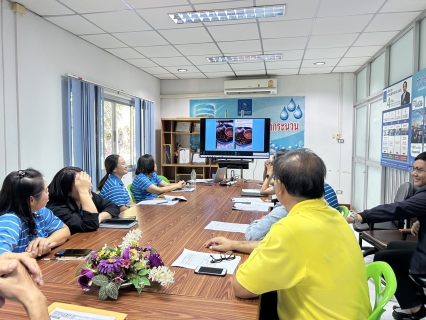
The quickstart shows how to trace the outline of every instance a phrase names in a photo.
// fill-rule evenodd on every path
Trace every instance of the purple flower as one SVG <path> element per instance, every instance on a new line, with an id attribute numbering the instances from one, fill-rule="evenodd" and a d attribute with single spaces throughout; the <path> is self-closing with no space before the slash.
<path id="1" fill-rule="evenodd" d="M 122 259 L 119 257 L 116 256 L 109 259 L 103 260 L 99 263 L 98 267 L 98 271 L 104 274 L 114 272 L 119 272 L 121 268 Z"/>
<path id="2" fill-rule="evenodd" d="M 150 246 L 148 246 L 143 249 L 144 252 L 148 251 L 152 251 L 152 247 Z"/>
<path id="3" fill-rule="evenodd" d="M 124 280 L 122 279 L 123 278 L 117 277 L 113 279 L 113 281 L 121 285 Z"/>
<path id="4" fill-rule="evenodd" d="M 164 266 L 164 264 L 160 256 L 157 252 L 155 252 L 150 254 L 149 254 L 146 259 L 148 260 L 149 267 L 151 268 L 155 267 Z"/>
<path id="5" fill-rule="evenodd" d="M 122 256 L 122 258 L 127 260 L 130 259 L 130 247 L 128 247 L 123 251 Z"/>
<path id="6" fill-rule="evenodd" d="M 91 256 L 91 260 L 94 261 L 97 259 L 98 255 L 99 254 L 95 251 L 92 251 Z"/>
<path id="7" fill-rule="evenodd" d="M 93 271 L 89 269 L 82 269 L 80 273 L 80 275 L 78 279 L 78 282 L 83 290 L 88 291 L 90 288 L 92 283 L 92 279 L 95 275 L 94 271 Z"/>

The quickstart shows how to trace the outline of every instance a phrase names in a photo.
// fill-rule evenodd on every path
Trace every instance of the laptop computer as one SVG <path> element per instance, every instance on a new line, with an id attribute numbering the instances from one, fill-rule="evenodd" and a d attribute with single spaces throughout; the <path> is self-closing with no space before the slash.
<path id="1" fill-rule="evenodd" d="M 215 178 L 213 179 L 206 179 L 205 182 L 208 183 L 218 183 L 223 181 L 224 179 L 225 181 L 226 172 L 227 168 L 225 167 L 221 168 L 218 168 L 216 172 Z"/>

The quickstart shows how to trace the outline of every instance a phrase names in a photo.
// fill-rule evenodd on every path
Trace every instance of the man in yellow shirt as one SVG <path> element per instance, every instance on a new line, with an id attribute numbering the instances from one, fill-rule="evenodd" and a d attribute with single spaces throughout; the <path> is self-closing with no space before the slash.
<path id="1" fill-rule="evenodd" d="M 291 152 L 279 158 L 274 166 L 275 181 L 277 198 L 289 211 L 288 216 L 274 224 L 270 231 L 254 250 L 247 261 L 241 265 L 236 274 L 233 285 L 236 296 L 243 298 L 252 298 L 269 291 L 278 290 L 278 315 L 280 319 L 367 319 L 371 312 L 364 260 L 352 231 L 338 211 L 329 207 L 324 200 L 324 181 L 326 170 L 324 163 L 318 156 L 305 148 Z"/>

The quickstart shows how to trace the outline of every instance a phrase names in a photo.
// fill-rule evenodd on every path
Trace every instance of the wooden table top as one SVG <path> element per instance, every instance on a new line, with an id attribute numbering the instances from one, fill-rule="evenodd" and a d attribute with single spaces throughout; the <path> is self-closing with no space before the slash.
<path id="1" fill-rule="evenodd" d="M 75 273 L 82 261 L 38 261 L 46 284 L 41 289 L 50 303 L 61 302 L 128 313 L 128 319 L 154 318 L 189 319 L 258 319 L 259 307 L 259 299 L 243 300 L 235 297 L 232 287 L 232 274 L 220 277 L 197 275 L 190 269 L 170 267 L 174 271 L 177 282 L 166 288 L 159 286 L 145 287 L 140 297 L 132 287 L 121 290 L 117 301 L 101 301 L 98 297 L 98 288 L 94 285 L 90 292 L 83 292 L 77 283 Z M 199 184 L 194 192 L 168 193 L 175 195 L 184 195 L 188 202 L 180 202 L 173 206 L 135 206 L 125 212 L 124 216 L 137 216 L 139 224 L 135 227 L 142 231 L 141 245 L 154 247 L 160 254 L 166 266 L 170 266 L 182 252 L 184 248 L 204 252 L 213 252 L 203 246 L 206 241 L 215 236 L 223 236 L 237 240 L 244 240 L 244 234 L 203 229 L 211 221 L 249 223 L 261 217 L 264 213 L 232 210 L 231 197 L 240 197 L 241 188 L 260 188 L 254 184 L 239 183 L 229 187 L 211 186 Z M 107 244 L 113 246 L 120 244 L 128 229 L 100 229 L 95 232 L 75 234 L 62 246 L 53 250 L 55 252 L 62 248 L 88 248 L 96 250 Z M 26 319 L 25 313 L 21 305 L 8 301 L 0 311 L 8 319 Z M 247 259 L 249 255 L 237 253 L 242 258 L 240 264 Z M 46 257 L 54 257 L 52 252 Z"/>

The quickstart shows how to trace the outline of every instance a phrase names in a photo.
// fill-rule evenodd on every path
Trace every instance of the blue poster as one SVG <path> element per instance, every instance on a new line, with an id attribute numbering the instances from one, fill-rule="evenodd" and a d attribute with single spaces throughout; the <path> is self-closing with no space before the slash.
<path id="1" fill-rule="evenodd" d="M 424 106 L 426 93 L 426 68 L 412 75 L 412 100 L 411 107 L 412 111 L 411 122 L 411 129 L 412 133 L 411 137 L 410 160 L 410 164 L 414 163 L 414 158 L 419 154 L 424 151 L 424 147 L 425 139 L 424 135 L 425 127 L 425 110 Z"/>
<path id="2" fill-rule="evenodd" d="M 220 99 L 208 99 L 190 100 L 190 117 L 225 118 L 236 118 L 241 117 L 242 103 L 246 103 L 243 108 L 250 109 L 252 115 L 248 115 L 244 110 L 244 118 L 271 118 L 270 133 L 270 152 L 273 153 L 280 149 L 286 149 L 290 150 L 304 147 L 305 103 L 305 97 L 296 96 L 290 97 L 272 97 L 245 99 L 230 98 Z M 251 101 L 250 105 L 246 102 Z"/>

